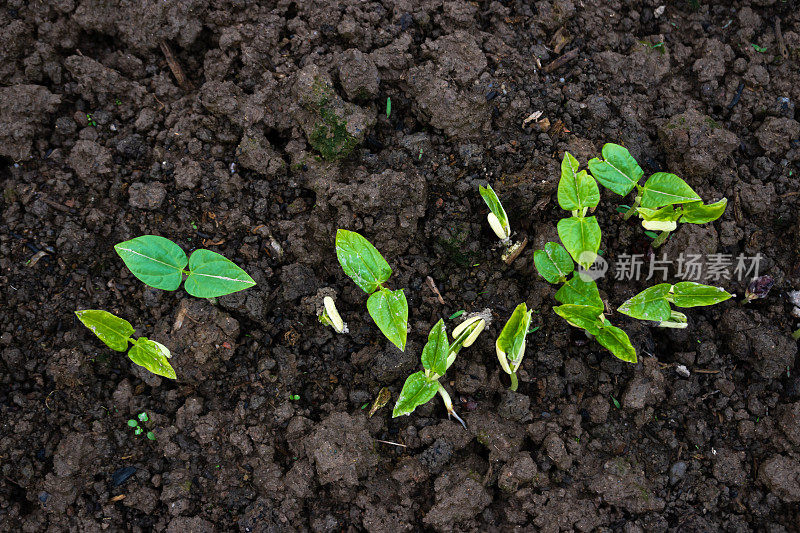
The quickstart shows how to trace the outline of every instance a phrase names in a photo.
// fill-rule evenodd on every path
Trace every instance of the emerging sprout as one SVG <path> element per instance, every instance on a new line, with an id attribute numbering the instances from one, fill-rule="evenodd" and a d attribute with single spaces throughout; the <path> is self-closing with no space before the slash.
<path id="1" fill-rule="evenodd" d="M 336 237 L 336 251 L 338 260 L 344 271 L 360 288 L 370 295 L 367 302 L 368 312 L 385 336 L 402 351 L 404 351 L 407 338 L 408 304 L 403 289 L 391 290 L 383 286 L 392 274 L 392 269 L 375 247 L 366 239 L 358 233 L 342 229 L 338 229 Z"/>
<path id="2" fill-rule="evenodd" d="M 496 342 L 496 353 L 502 369 L 511 377 L 510 391 L 516 391 L 518 387 L 517 371 L 522 362 L 526 346 L 526 337 L 528 333 L 533 310 L 528 310 L 526 304 L 522 303 L 518 305 L 505 325 Z"/>
<path id="3" fill-rule="evenodd" d="M 768 294 L 774 285 L 775 281 L 773 277 L 768 275 L 762 276 L 752 280 L 745 292 L 745 297 L 743 303 L 748 303 L 754 300 L 765 298 Z"/>
<path id="4" fill-rule="evenodd" d="M 323 299 L 323 305 L 319 311 L 319 320 L 322 324 L 329 325 L 338 333 L 347 333 L 348 331 L 347 325 L 342 319 L 336 308 L 334 300 L 331 296 L 325 296 Z"/>
<path id="5" fill-rule="evenodd" d="M 170 350 L 160 343 L 144 337 L 132 338 L 135 330 L 129 322 L 114 315 L 104 310 L 84 310 L 75 312 L 80 321 L 111 349 L 120 352 L 128 350 L 129 342 L 133 345 L 128 352 L 128 357 L 136 364 L 143 367 L 153 373 L 171 379 L 176 379 L 176 373 L 168 361 L 171 356 Z"/>
<path id="6" fill-rule="evenodd" d="M 210 298 L 222 296 L 246 289 L 256 284 L 247 273 L 225 257 L 215 252 L 204 249 L 196 249 L 188 259 L 185 253 L 177 244 L 163 237 L 152 235 L 145 235 L 114 245 L 115 250 L 136 278 L 151 287 L 170 291 L 178 289 L 186 274 L 184 286 L 186 292 L 193 296 L 201 298 Z"/>
<path id="7" fill-rule="evenodd" d="M 673 285 L 666 283 L 659 284 L 644 290 L 622 304 L 617 311 L 637 319 L 655 321 L 658 327 L 675 328 L 682 329 L 687 327 L 687 316 L 670 308 L 670 304 L 684 308 L 713 305 L 733 297 L 733 295 L 720 288 L 692 282 L 680 282 Z"/>
<path id="8" fill-rule="evenodd" d="M 510 238 L 511 232 L 510 226 L 507 215 L 499 199 L 489 184 L 485 187 L 479 185 L 479 191 L 490 210 L 487 219 L 492 229 L 498 237 L 504 244 L 508 244 Z"/>

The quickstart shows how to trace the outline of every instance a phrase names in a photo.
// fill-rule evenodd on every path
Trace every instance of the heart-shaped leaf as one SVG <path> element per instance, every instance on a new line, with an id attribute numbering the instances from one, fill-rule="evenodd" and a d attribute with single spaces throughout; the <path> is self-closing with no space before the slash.
<path id="1" fill-rule="evenodd" d="M 177 290 L 183 278 L 183 270 L 188 261 L 185 253 L 178 245 L 163 237 L 152 235 L 146 235 L 116 244 L 114 248 L 126 265 L 138 279 L 149 286 L 164 290 Z"/>
<path id="2" fill-rule="evenodd" d="M 585 330 L 589 333 L 595 335 L 603 324 L 603 320 L 599 317 L 603 310 L 593 306 L 573 304 L 565 304 L 552 308 L 556 313 L 567 321 L 571 325 Z"/>
<path id="3" fill-rule="evenodd" d="M 559 182 L 557 194 L 558 202 L 562 209 L 570 211 L 575 210 L 579 210 L 588 207 L 594 207 L 598 205 L 600 198 L 599 189 L 596 181 L 584 171 L 578 171 L 578 161 L 570 154 L 566 151 L 561 166 L 561 178 Z"/>
<path id="4" fill-rule="evenodd" d="M 407 415 L 414 411 L 417 406 L 425 404 L 433 398 L 437 392 L 439 387 L 438 381 L 428 379 L 423 371 L 419 371 L 409 376 L 406 380 L 401 391 L 396 404 L 393 410 L 392 417 L 395 418 L 403 415 Z"/>
<path id="5" fill-rule="evenodd" d="M 725 211 L 727 204 L 727 199 L 723 198 L 717 202 L 707 205 L 700 202 L 691 202 L 683 205 L 683 215 L 680 221 L 684 223 L 704 224 L 718 219 Z"/>
<path id="6" fill-rule="evenodd" d="M 375 247 L 366 239 L 356 232 L 340 229 L 336 233 L 336 252 L 338 260 L 344 271 L 360 288 L 369 294 L 375 292 L 379 285 L 388 280 L 392 273 L 392 269 Z"/>
<path id="7" fill-rule="evenodd" d="M 564 246 L 575 261 L 582 266 L 587 269 L 593 264 L 597 256 L 601 240 L 601 231 L 595 216 L 591 217 L 573 217 L 561 219 L 557 225 L 558 235 Z"/>
<path id="8" fill-rule="evenodd" d="M 602 148 L 603 160 L 595 158 L 588 162 L 589 170 L 596 180 L 605 187 L 621 196 L 625 196 L 634 189 L 643 175 L 643 171 L 627 149 L 617 144 L 607 143 Z"/>
<path id="9" fill-rule="evenodd" d="M 189 260 L 189 269 L 190 273 L 185 282 L 184 288 L 190 295 L 201 298 L 211 298 L 225 295 L 249 288 L 256 284 L 247 273 L 225 257 L 215 252 L 204 249 L 200 249 L 193 252 Z"/>
<path id="10" fill-rule="evenodd" d="M 127 350 L 130 337 L 135 331 L 133 327 L 129 322 L 110 313 L 104 310 L 84 310 L 75 312 L 80 321 L 111 349 L 116 351 L 123 352 Z"/>
<path id="11" fill-rule="evenodd" d="M 485 186 L 487 187 L 479 186 L 479 192 L 492 213 L 496 216 L 502 227 L 506 235 L 510 235 L 510 224 L 506 213 L 498 197 L 490 185 Z"/>
<path id="12" fill-rule="evenodd" d="M 153 373 L 171 379 L 176 379 L 176 375 L 174 370 L 168 360 L 171 356 L 170 351 L 163 345 L 157 342 L 140 336 L 135 342 L 133 346 L 128 353 L 129 358 L 136 364 L 141 366 Z"/>
<path id="13" fill-rule="evenodd" d="M 713 305 L 734 297 L 722 288 L 691 282 L 680 282 L 675 284 L 672 289 L 671 299 L 675 306 L 686 308 L 691 307 Z"/>
<path id="14" fill-rule="evenodd" d="M 702 200 L 698 194 L 683 180 L 679 177 L 670 173 L 660 172 L 652 175 L 644 184 L 641 202 L 641 206 L 645 208 L 658 208 L 667 205 L 688 203 Z"/>
<path id="15" fill-rule="evenodd" d="M 558 290 L 555 295 L 555 299 L 563 304 L 573 304 L 589 306 L 598 310 L 598 314 L 602 312 L 604 308 L 603 302 L 600 296 L 598 288 L 594 280 L 587 281 L 578 275 L 573 275 L 573 277 Z"/>
<path id="16" fill-rule="evenodd" d="M 662 283 L 646 289 L 623 303 L 618 309 L 619 312 L 637 319 L 655 321 L 663 321 L 669 319 L 671 312 L 669 302 L 667 298 L 672 286 L 668 283 Z"/>
<path id="17" fill-rule="evenodd" d="M 626 332 L 619 328 L 609 324 L 605 324 L 595 336 L 595 338 L 599 343 L 610 351 L 613 355 L 622 360 L 631 363 L 636 363 L 638 359 L 635 351 Z"/>
<path id="18" fill-rule="evenodd" d="M 569 254 L 563 246 L 557 243 L 549 242 L 544 245 L 544 250 L 536 250 L 534 253 L 534 263 L 537 270 L 542 277 L 550 283 L 558 283 L 564 281 L 567 275 L 574 270 L 574 263 Z"/>
<path id="19" fill-rule="evenodd" d="M 450 351 L 450 347 L 443 319 L 440 319 L 434 326 L 429 333 L 428 340 L 423 350 L 421 358 L 423 366 L 425 369 L 439 376 L 444 375 L 448 366 L 447 361 Z"/>
<path id="20" fill-rule="evenodd" d="M 408 307 L 406 298 L 402 289 L 393 291 L 386 289 L 381 289 L 368 297 L 367 306 L 368 310 L 373 319 L 385 336 L 402 351 L 404 351 L 407 338 Z"/>

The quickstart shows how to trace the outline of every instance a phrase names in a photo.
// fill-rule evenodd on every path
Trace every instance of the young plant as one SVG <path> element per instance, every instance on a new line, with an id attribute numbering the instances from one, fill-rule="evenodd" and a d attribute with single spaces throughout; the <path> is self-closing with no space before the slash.
<path id="1" fill-rule="evenodd" d="M 343 320 L 339 314 L 332 296 L 325 296 L 323 299 L 323 304 L 318 312 L 318 319 L 322 324 L 329 325 L 338 333 L 347 333 L 348 331 L 347 325 Z"/>
<path id="2" fill-rule="evenodd" d="M 177 244 L 161 236 L 145 235 L 114 245 L 115 250 L 135 277 L 150 287 L 172 291 L 177 290 L 186 275 L 184 288 L 190 295 L 201 298 L 214 298 L 246 289 L 256 284 L 248 274 L 232 262 L 216 252 L 204 249 L 196 249 L 188 259 L 185 253 Z"/>
<path id="3" fill-rule="evenodd" d="M 510 391 L 516 391 L 518 387 L 517 371 L 522 362 L 526 346 L 526 337 L 528 333 L 533 310 L 528 310 L 526 304 L 522 303 L 518 305 L 505 325 L 496 341 L 496 353 L 502 369 L 511 377 Z"/>
<path id="4" fill-rule="evenodd" d="M 509 264 L 515 260 L 527 244 L 527 237 L 518 242 L 511 242 L 511 229 L 508 217 L 498 197 L 491 187 L 488 185 L 485 187 L 479 185 L 479 192 L 490 210 L 487 215 L 487 219 L 491 228 L 501 241 L 504 248 L 501 258 L 505 263 Z"/>
<path id="5" fill-rule="evenodd" d="M 734 297 L 722 288 L 691 282 L 680 282 L 673 285 L 668 283 L 662 283 L 648 288 L 626 301 L 618 308 L 619 312 L 634 318 L 656 322 L 658 327 L 683 329 L 687 327 L 687 319 L 686 315 L 672 309 L 670 304 L 683 308 L 713 305 Z"/>
<path id="6" fill-rule="evenodd" d="M 594 158 L 588 162 L 589 170 L 598 182 L 613 192 L 625 196 L 635 189 L 637 190 L 634 203 L 624 215 L 626 220 L 636 212 L 642 220 L 642 224 L 646 231 L 661 231 L 650 245 L 654 248 L 660 247 L 677 227 L 678 222 L 698 224 L 708 223 L 719 218 L 725 211 L 728 200 L 724 198 L 712 204 L 704 204 L 699 195 L 683 180 L 674 174 L 663 172 L 656 172 L 648 178 L 642 187 L 638 184 L 644 172 L 626 148 L 612 143 L 606 143 L 602 149 L 603 159 Z"/>
<path id="7" fill-rule="evenodd" d="M 370 295 L 367 302 L 368 312 L 385 336 L 402 351 L 404 351 L 407 338 L 408 306 L 403 289 L 391 290 L 383 286 L 392 274 L 392 269 L 374 246 L 358 233 L 338 228 L 335 247 L 338 260 L 344 271 L 360 288 Z"/>
<path id="8" fill-rule="evenodd" d="M 572 216 L 560 220 L 557 225 L 558 235 L 564 246 L 575 261 L 585 268 L 589 268 L 595 261 L 598 253 L 601 239 L 601 231 L 595 216 L 586 216 L 589 209 L 593 209 L 598 205 L 600 197 L 598 186 L 593 177 L 585 171 L 579 171 L 579 162 L 570 154 L 566 151 L 561 166 L 561 176 L 558 187 L 557 197 L 559 205 L 566 211 L 571 211 Z"/>
<path id="9" fill-rule="evenodd" d="M 424 370 L 416 372 L 408 377 L 404 384 L 392 413 L 393 418 L 412 413 L 417 407 L 426 403 L 439 393 L 448 412 L 448 417 L 453 416 L 466 428 L 464 421 L 458 416 L 453 407 L 452 400 L 444 387 L 439 381 L 455 360 L 458 353 L 462 347 L 468 347 L 473 343 L 487 323 L 483 317 L 476 315 L 460 324 L 453 333 L 455 339 L 452 344 L 448 344 L 446 329 L 442 318 L 437 322 L 429 333 L 428 339 L 421 356 L 421 360 Z"/>
<path id="10" fill-rule="evenodd" d="M 111 349 L 120 352 L 128 351 L 128 357 L 136 364 L 155 374 L 171 379 L 176 379 L 176 375 L 174 370 L 167 360 L 172 357 L 170 351 L 163 345 L 146 337 L 132 338 L 135 330 L 129 322 L 103 310 L 83 310 L 75 312 L 80 321 Z M 133 346 L 128 350 L 129 342 Z"/>

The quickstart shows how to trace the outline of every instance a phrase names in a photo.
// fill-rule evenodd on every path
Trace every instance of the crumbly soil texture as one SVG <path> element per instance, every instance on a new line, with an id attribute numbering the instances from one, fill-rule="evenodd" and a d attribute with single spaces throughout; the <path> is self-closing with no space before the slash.
<path id="1" fill-rule="evenodd" d="M 793 1 L 575 1 L 360 0 L 255 2 L 248 0 L 7 0 L 0 11 L 0 420 L 0 530 L 7 531 L 572 531 L 798 531 L 800 513 L 800 375 L 789 291 L 800 289 L 800 116 L 800 16 Z M 561 156 L 568 150 L 585 164 L 607 141 L 626 145 L 647 173 L 677 172 L 707 201 L 729 198 L 725 216 L 707 226 L 682 225 L 656 255 L 703 254 L 761 256 L 760 271 L 776 280 L 767 298 L 741 303 L 749 279 L 722 276 L 715 282 L 738 296 L 714 307 L 689 309 L 687 330 L 659 330 L 612 312 L 608 318 L 629 332 L 640 362 L 625 364 L 552 313 L 554 289 L 534 271 L 533 251 L 555 237 L 555 224 L 564 214 L 555 201 Z M 204 247 L 224 254 L 251 274 L 256 287 L 211 301 L 148 288 L 132 276 L 112 249 L 115 243 L 143 234 L 164 235 L 188 251 Z M 438 397 L 409 416 L 393 419 L 390 411 L 406 376 L 420 368 L 420 353 L 432 325 L 456 313 L 489 308 L 494 320 L 473 346 L 462 351 L 443 381 L 468 429 L 449 419 Z M 403 354 L 382 336 L 366 311 L 366 295 L 342 273 L 333 250 L 336 228 L 360 231 L 382 252 L 394 270 L 390 288 L 404 288 L 410 307 L 408 346 Z M 104 346 L 73 314 L 78 309 L 108 309 L 172 350 L 177 381 L 157 378 Z M 536 311 L 517 392 L 511 392 L 494 354 L 494 340 L 514 307 L 523 301 Z M 635 220 L 624 221 L 617 207 L 630 202 L 604 190 L 599 217 L 604 257 L 613 263 L 628 253 L 651 257 L 650 240 Z M 490 183 L 498 193 L 526 250 L 506 266 L 477 187 Z M 640 280 L 603 278 L 598 285 L 610 311 L 648 285 L 646 263 Z M 317 320 L 316 311 L 323 294 L 334 294 L 350 333 L 340 336 Z M 385 386 L 393 399 L 370 418 L 370 405 Z M 127 424 L 144 412 L 141 435 Z"/>

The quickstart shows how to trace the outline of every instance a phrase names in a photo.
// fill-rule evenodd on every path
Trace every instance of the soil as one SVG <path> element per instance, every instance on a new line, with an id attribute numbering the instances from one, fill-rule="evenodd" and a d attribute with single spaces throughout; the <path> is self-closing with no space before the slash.
<path id="1" fill-rule="evenodd" d="M 0 12 L 0 173 L 3 193 L 0 229 L 0 418 L 0 531 L 505 531 L 509 530 L 738 531 L 799 531 L 800 518 L 800 372 L 787 291 L 800 289 L 800 116 L 800 15 L 792 1 L 572 1 L 357 0 L 259 3 L 241 0 L 49 1 L 8 0 Z M 708 226 L 682 226 L 662 249 L 669 253 L 762 254 L 761 272 L 776 279 L 768 297 L 742 305 L 747 280 L 723 279 L 718 283 L 739 296 L 715 307 L 690 309 L 687 330 L 664 331 L 609 315 L 629 332 L 641 358 L 635 366 L 621 362 L 552 313 L 554 288 L 536 275 L 531 254 L 553 235 L 562 213 L 554 201 L 560 160 L 567 149 L 584 163 L 606 142 L 624 143 L 649 174 L 662 169 L 680 173 L 704 199 L 729 198 L 727 214 Z M 114 243 L 152 232 L 169 237 L 186 250 L 206 246 L 242 265 L 258 285 L 212 302 L 147 288 L 130 274 L 113 251 Z M 462 352 L 444 380 L 468 429 L 449 419 L 438 398 L 406 417 L 391 419 L 391 408 L 406 375 L 416 370 L 428 330 L 441 316 L 490 308 L 495 319 L 474 345 Z M 333 241 L 338 226 L 365 233 L 393 266 L 392 287 L 405 287 L 410 309 L 408 346 L 403 354 L 379 334 L 366 311 L 366 297 L 336 264 Z M 108 309 L 172 349 L 177 382 L 155 377 L 103 346 L 72 314 L 80 308 Z M 537 310 L 517 393 L 510 393 L 494 354 L 494 340 L 511 311 L 521 300 Z M 604 190 L 599 216 L 606 258 L 648 252 L 649 241 L 635 221 L 623 221 L 615 207 L 623 201 Z M 513 229 L 531 243 L 509 267 L 502 262 L 477 187 L 490 182 L 504 202 Z M 339 336 L 316 320 L 319 289 L 331 288 L 351 333 Z M 612 309 L 652 282 L 606 279 L 599 284 Z M 394 398 L 370 418 L 368 406 L 384 386 Z M 154 441 L 126 424 L 143 411 Z M 576 56 L 557 68 L 547 68 L 565 52 Z M 444 305 L 425 281 L 433 278 Z"/>

